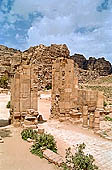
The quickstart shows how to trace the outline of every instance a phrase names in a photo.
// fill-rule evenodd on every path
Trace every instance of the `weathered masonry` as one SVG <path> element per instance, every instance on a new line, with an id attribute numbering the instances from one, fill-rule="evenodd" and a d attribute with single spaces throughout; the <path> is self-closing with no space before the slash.
<path id="1" fill-rule="evenodd" d="M 54 61 L 52 69 L 52 97 L 51 116 L 53 118 L 57 118 L 61 121 L 74 119 L 72 120 L 79 120 L 82 116 L 83 118 L 83 122 L 84 126 L 89 125 L 88 118 L 88 116 L 91 114 L 89 113 L 94 114 L 93 123 L 94 124 L 95 120 L 96 110 L 100 112 L 101 111 L 103 110 L 103 102 L 104 98 L 102 93 L 97 91 L 88 90 L 78 89 L 78 79 L 75 74 L 74 69 L 74 62 L 73 60 L 68 58 L 60 57 L 61 58 L 57 58 L 56 61 Z M 86 109 L 83 108 L 86 107 Z"/>
<path id="2" fill-rule="evenodd" d="M 37 112 L 38 108 L 38 84 L 37 77 L 38 73 L 37 66 L 34 64 L 30 64 L 32 65 L 25 65 L 19 66 L 19 67 L 16 72 L 13 79 L 12 78 L 11 89 L 11 118 L 12 122 L 15 126 L 19 126 L 24 120 L 24 119 L 26 116 L 30 118 L 29 119 L 33 119 L 35 122 L 35 118 L 31 118 L 33 116 L 38 114 L 34 113 Z M 33 113 L 32 116 L 31 114 L 30 116 L 31 108 Z"/>

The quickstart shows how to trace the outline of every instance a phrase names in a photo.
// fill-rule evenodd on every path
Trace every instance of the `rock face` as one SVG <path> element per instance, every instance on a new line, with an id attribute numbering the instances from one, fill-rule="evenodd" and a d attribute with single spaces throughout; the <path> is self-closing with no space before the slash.
<path id="1" fill-rule="evenodd" d="M 55 59 L 60 56 L 65 57 L 69 57 L 69 51 L 66 45 L 58 45 L 52 44 L 52 45 L 47 47 L 43 45 L 41 45 L 29 48 L 28 50 L 23 52 L 22 55 L 22 63 L 27 64 L 34 62 L 36 60 L 38 67 L 38 73 L 39 85 L 39 89 L 43 89 L 51 85 L 52 81 L 52 64 Z"/>
<path id="2" fill-rule="evenodd" d="M 8 48 L 4 46 L 1 45 L 0 48 L 0 76 L 7 74 L 9 77 L 9 79 L 14 75 L 15 71 L 19 65 L 23 64 L 27 65 L 36 61 L 38 68 L 39 90 L 42 89 L 43 89 L 51 85 L 52 79 L 52 64 L 55 59 L 60 56 L 65 57 L 69 57 L 69 51 L 66 45 L 60 45 L 52 44 L 52 45 L 47 47 L 43 45 L 41 45 L 29 48 L 29 49 L 23 52 L 10 48 Z"/>
<path id="3" fill-rule="evenodd" d="M 18 66 L 22 64 L 29 65 L 27 64 L 32 63 L 35 61 L 37 62 L 38 70 L 39 90 L 51 86 L 52 80 L 52 64 L 54 60 L 58 57 L 61 57 L 70 58 L 70 53 L 66 45 L 65 44 L 61 45 L 52 44 L 52 45 L 47 47 L 43 45 L 41 45 L 29 48 L 29 49 L 23 52 L 10 48 L 0 45 L 0 77 L 4 75 L 8 75 L 9 79 L 13 76 Z M 109 74 L 112 73 L 112 67 L 110 63 L 103 58 L 97 59 L 90 57 L 89 60 L 85 60 L 87 59 L 82 55 L 78 54 L 76 54 L 72 56 L 71 57 L 75 62 L 75 71 L 77 72 L 79 79 L 80 83 L 81 82 L 87 81 L 91 79 L 95 79 L 100 76 L 104 76 Z"/>
<path id="4" fill-rule="evenodd" d="M 81 69 L 93 71 L 100 76 L 106 76 L 112 73 L 112 66 L 110 62 L 105 60 L 105 59 L 104 57 L 97 59 L 94 57 L 90 57 L 87 61 L 86 59 L 83 55 L 77 54 L 73 54 L 75 55 L 71 56 Z"/>
<path id="5" fill-rule="evenodd" d="M 0 45 L 0 77 L 5 74 L 9 74 L 7 75 L 11 74 L 10 75 L 15 72 L 15 68 L 16 69 L 19 64 L 20 66 L 21 60 L 21 51 L 6 47 L 2 45 Z"/>

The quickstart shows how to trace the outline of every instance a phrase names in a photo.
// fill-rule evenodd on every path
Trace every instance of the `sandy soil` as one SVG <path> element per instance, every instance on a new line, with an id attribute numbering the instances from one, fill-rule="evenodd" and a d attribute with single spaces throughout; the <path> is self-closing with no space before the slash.
<path id="1" fill-rule="evenodd" d="M 48 163 L 48 161 L 44 159 L 40 159 L 40 158 L 30 153 L 29 149 L 31 144 L 28 143 L 22 140 L 20 135 L 21 131 L 21 129 L 12 127 L 13 126 L 7 126 L 5 127 L 1 127 L 0 130 L 5 128 L 6 129 L 10 130 L 11 132 L 11 133 L 10 137 L 5 137 L 4 139 L 4 143 L 2 144 L 0 144 L 0 170 L 41 170 L 56 170 L 57 168 L 57 167 L 53 165 Z M 4 123 L 4 121 L 8 120 L 9 116 L 9 112 L 7 108 L 6 110 L 6 105 L 9 100 L 10 100 L 10 96 L 9 95 L 1 94 L 0 97 L 0 123 Z M 47 112 L 45 112 L 47 105 L 46 103 L 46 107 L 43 106 L 44 112 L 45 113 Z M 47 116 L 44 118 L 48 118 L 47 114 L 44 114 Z"/>
<path id="2" fill-rule="evenodd" d="M 94 156 L 98 162 L 96 162 L 100 165 L 101 169 L 107 170 L 107 167 L 112 167 L 112 142 L 110 142 L 101 138 L 94 134 L 92 130 L 84 129 L 79 125 L 73 125 L 69 123 L 65 122 L 66 123 L 60 123 L 59 121 L 55 120 L 49 120 L 51 104 L 50 99 L 45 98 L 45 96 L 41 95 L 41 99 L 39 99 L 38 104 L 39 108 L 38 109 L 39 113 L 43 115 L 44 119 L 47 119 L 48 121 L 42 125 L 37 125 L 39 126 L 43 126 L 45 129 L 45 131 L 54 135 L 57 142 L 58 150 L 58 151 L 63 157 L 65 154 L 65 149 L 72 145 L 76 146 L 76 144 L 85 142 L 86 145 L 87 143 L 87 149 L 86 151 Z M 39 169 L 46 170 L 53 170 L 58 169 L 53 165 L 49 164 L 46 160 L 42 159 L 42 160 L 36 156 L 31 154 L 29 150 L 30 144 L 22 140 L 20 134 L 20 129 L 16 129 L 9 126 L 9 128 L 12 132 L 11 137 L 8 137 L 4 139 L 4 144 L 0 144 L 0 170 L 41 170 Z"/>
<path id="3" fill-rule="evenodd" d="M 9 127 L 7 128 L 11 130 L 11 133 L 12 131 L 11 137 L 8 137 L 4 138 L 4 143 L 2 144 L 0 144 L 0 170 L 41 170 L 56 170 L 57 168 L 53 165 L 48 163 L 48 161 L 44 159 L 40 159 L 39 157 L 34 155 L 30 153 L 29 149 L 31 145 L 31 144 L 22 140 L 20 134 L 21 129 Z"/>

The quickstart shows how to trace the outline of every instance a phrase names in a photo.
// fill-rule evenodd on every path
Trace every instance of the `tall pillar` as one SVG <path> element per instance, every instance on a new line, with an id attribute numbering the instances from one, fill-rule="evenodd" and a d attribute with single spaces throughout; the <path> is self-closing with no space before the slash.
<path id="1" fill-rule="evenodd" d="M 30 108 L 35 110 L 36 112 L 38 109 L 38 87 L 37 83 L 38 85 L 37 78 L 38 71 L 35 65 L 31 65 L 31 71 L 30 69 L 31 73 L 30 78 L 31 84 L 31 88 L 30 86 L 31 90 L 31 107 Z"/>
<path id="2" fill-rule="evenodd" d="M 30 109 L 31 105 L 31 99 L 30 101 L 31 96 L 30 91 L 30 85 L 31 87 L 30 82 L 30 69 L 29 65 L 23 65 L 22 68 L 22 70 L 20 74 L 20 112 L 24 112 L 28 109 Z"/>
<path id="3" fill-rule="evenodd" d="M 88 127 L 88 106 L 83 106 L 83 127 L 86 127 L 84 128 Z"/>
<path id="4" fill-rule="evenodd" d="M 92 128 L 90 129 L 94 128 L 94 114 L 91 113 L 89 117 L 89 128 Z"/>
<path id="5" fill-rule="evenodd" d="M 100 130 L 100 113 L 99 109 L 96 109 L 94 115 L 94 129 L 95 131 Z"/>
<path id="6" fill-rule="evenodd" d="M 76 103 L 77 97 L 78 96 L 74 97 L 76 90 L 78 94 L 77 86 L 78 82 L 77 78 L 75 78 L 74 67 L 74 61 L 71 59 L 66 58 L 62 57 L 60 57 L 55 60 L 52 67 L 52 102 L 51 117 L 55 117 L 56 118 L 70 116 L 70 110 L 74 108 L 74 103 Z"/>
<path id="7" fill-rule="evenodd" d="M 26 116 L 30 115 L 30 120 L 33 120 L 36 115 L 37 117 L 38 113 L 37 114 L 38 106 L 38 80 L 37 82 L 38 74 L 38 69 L 36 65 L 32 64 L 33 65 L 24 65 L 20 66 L 15 74 L 13 79 L 11 83 L 11 104 L 12 116 L 13 124 L 15 121 L 15 126 L 21 125 L 19 124 L 22 122 L 23 122 Z M 29 110 L 32 109 L 32 111 Z M 30 123 L 29 121 L 28 123 Z"/>

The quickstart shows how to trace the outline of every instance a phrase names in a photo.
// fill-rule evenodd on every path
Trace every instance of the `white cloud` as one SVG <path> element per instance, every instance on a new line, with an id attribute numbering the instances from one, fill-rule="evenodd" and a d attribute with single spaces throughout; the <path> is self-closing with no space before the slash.
<path id="1" fill-rule="evenodd" d="M 22 16 L 26 19 L 28 19 L 29 14 L 33 13 L 33 12 L 37 11 L 37 4 L 36 0 L 27 0 L 27 2 L 23 0 L 15 0 L 11 11 L 12 14 L 16 14 Z"/>
<path id="2" fill-rule="evenodd" d="M 112 54 L 111 48 L 112 46 L 112 24 L 111 20 L 112 16 L 112 10 L 105 10 L 99 13 L 96 9 L 98 6 L 102 1 L 103 0 L 93 0 L 95 1 L 87 0 L 61 0 L 63 1 L 57 0 L 27 0 L 27 4 L 25 1 L 21 0 L 15 0 L 11 13 L 13 14 L 17 14 L 25 18 L 26 19 L 28 19 L 29 14 L 36 12 L 37 12 L 41 13 L 43 17 L 38 18 L 36 19 L 32 22 L 32 26 L 28 29 L 28 33 L 27 34 L 28 36 L 26 40 L 27 41 L 27 45 L 28 47 L 42 43 L 46 45 L 50 45 L 52 43 L 59 43 L 57 44 L 66 43 L 71 50 L 71 54 L 76 52 L 85 54 L 88 58 L 88 56 L 96 56 L 98 57 L 103 56 L 110 57 Z M 82 27 L 89 28 L 95 28 L 94 31 L 88 31 L 85 33 L 81 33 L 75 31 Z"/>

